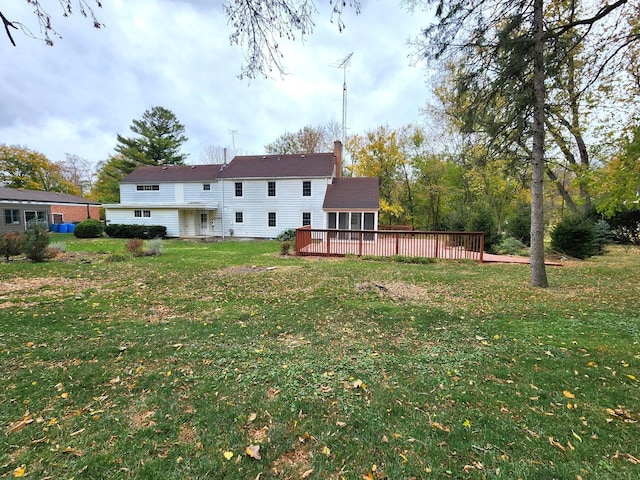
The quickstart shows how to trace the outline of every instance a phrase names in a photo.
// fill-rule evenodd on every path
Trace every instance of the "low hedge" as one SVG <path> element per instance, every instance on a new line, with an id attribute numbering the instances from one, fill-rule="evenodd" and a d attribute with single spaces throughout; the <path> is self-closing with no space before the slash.
<path id="1" fill-rule="evenodd" d="M 143 239 L 166 238 L 166 227 L 161 225 L 110 224 L 105 227 L 105 232 L 109 237 L 116 238 L 138 238 Z"/>
<path id="2" fill-rule="evenodd" d="M 80 238 L 98 238 L 102 236 L 103 232 L 103 224 L 98 220 L 92 219 L 88 219 L 81 222 L 76 225 L 73 232 L 75 237 Z"/>

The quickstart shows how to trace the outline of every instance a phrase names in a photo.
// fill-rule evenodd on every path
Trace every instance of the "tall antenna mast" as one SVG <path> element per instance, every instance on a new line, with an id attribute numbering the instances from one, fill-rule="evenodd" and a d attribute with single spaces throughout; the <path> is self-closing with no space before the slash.
<path id="1" fill-rule="evenodd" d="M 343 69 L 343 94 L 342 117 L 342 144 L 343 149 L 346 141 L 346 133 L 347 111 L 347 94 L 346 71 L 347 67 L 354 52 L 351 52 L 348 56 L 343 59 L 337 67 Z"/>
<path id="2" fill-rule="evenodd" d="M 238 132 L 238 130 L 229 129 L 228 132 L 231 134 L 232 140 L 233 155 L 235 155 L 236 150 L 235 143 L 235 136 Z"/>

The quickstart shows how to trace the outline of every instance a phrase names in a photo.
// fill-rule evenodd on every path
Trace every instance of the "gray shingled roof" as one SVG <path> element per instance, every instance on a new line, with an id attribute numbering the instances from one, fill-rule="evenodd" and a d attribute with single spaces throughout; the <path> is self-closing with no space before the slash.
<path id="1" fill-rule="evenodd" d="M 125 177 L 120 183 L 138 183 L 161 182 L 203 182 L 215 180 L 219 175 L 222 165 L 214 164 L 206 165 L 182 165 L 160 166 L 141 166 Z"/>
<path id="2" fill-rule="evenodd" d="M 323 205 L 323 209 L 379 209 L 378 177 L 342 177 L 333 179 L 332 184 L 328 185 Z"/>
<path id="3" fill-rule="evenodd" d="M 0 200 L 7 201 L 24 201 L 50 203 L 57 203 L 91 205 L 100 205 L 100 203 L 78 196 L 54 192 L 31 190 L 16 189 L 0 187 Z"/>
<path id="4" fill-rule="evenodd" d="M 296 178 L 329 177 L 333 175 L 336 159 L 333 153 L 312 153 L 310 154 L 299 154 L 252 156 L 237 156 L 221 171 L 220 178 L 240 179 L 245 178 Z"/>

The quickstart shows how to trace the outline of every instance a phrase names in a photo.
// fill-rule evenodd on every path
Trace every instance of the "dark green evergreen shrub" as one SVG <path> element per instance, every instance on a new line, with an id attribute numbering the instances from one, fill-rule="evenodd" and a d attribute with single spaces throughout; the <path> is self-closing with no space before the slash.
<path id="1" fill-rule="evenodd" d="M 27 257 L 34 262 L 42 262 L 49 256 L 48 247 L 50 239 L 50 235 L 46 228 L 41 226 L 38 226 L 28 229 L 26 239 L 24 246 L 24 252 Z"/>
<path id="2" fill-rule="evenodd" d="M 19 255 L 23 250 L 26 241 L 26 237 L 24 233 L 12 232 L 8 232 L 0 235 L 0 255 L 4 257 L 6 261 L 9 261 L 10 257 Z"/>
<path id="3" fill-rule="evenodd" d="M 472 213 L 468 226 L 467 224 L 467 231 L 480 232 L 485 232 L 484 246 L 484 250 L 488 252 L 492 252 L 502 239 L 501 235 L 497 232 L 497 223 L 489 208 L 480 206 Z"/>
<path id="4" fill-rule="evenodd" d="M 614 241 L 618 243 L 640 245 L 640 209 L 633 209 L 631 210 L 627 210 L 617 213 L 612 217 L 608 219 L 609 224 L 611 228 Z"/>
<path id="5" fill-rule="evenodd" d="M 105 227 L 105 232 L 109 237 L 116 238 L 136 238 L 143 239 L 166 238 L 166 227 L 159 225 L 139 225 L 117 224 L 110 224 Z"/>
<path id="6" fill-rule="evenodd" d="M 505 232 L 508 237 L 512 237 L 518 240 L 528 247 L 530 244 L 531 216 L 531 208 L 529 204 L 525 203 L 520 203 L 517 207 L 515 212 L 506 219 L 505 226 Z"/>
<path id="7" fill-rule="evenodd" d="M 98 238 L 102 236 L 104 231 L 103 224 L 99 220 L 91 219 L 87 219 L 77 224 L 74 229 L 73 233 L 75 237 L 80 238 Z"/>
<path id="8" fill-rule="evenodd" d="M 296 234 L 296 230 L 294 229 L 287 229 L 280 233 L 276 238 L 278 241 L 285 242 L 289 242 L 293 240 L 295 240 Z"/>
<path id="9" fill-rule="evenodd" d="M 527 247 L 519 239 L 512 237 L 507 237 L 500 242 L 496 247 L 495 250 L 497 254 L 506 255 L 525 255 L 527 252 Z"/>
<path id="10" fill-rule="evenodd" d="M 552 250 L 580 259 L 584 259 L 599 253 L 599 248 L 596 242 L 594 223 L 583 217 L 576 217 L 568 216 L 561 220 L 551 231 L 551 246 Z"/>

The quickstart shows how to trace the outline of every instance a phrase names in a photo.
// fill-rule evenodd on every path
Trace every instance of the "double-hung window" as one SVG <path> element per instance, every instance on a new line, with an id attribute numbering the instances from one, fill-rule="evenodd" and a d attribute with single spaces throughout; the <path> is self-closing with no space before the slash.
<path id="1" fill-rule="evenodd" d="M 268 212 L 268 226 L 271 227 L 276 227 L 276 212 Z"/>
<path id="2" fill-rule="evenodd" d="M 150 218 L 151 216 L 151 211 L 149 210 L 134 210 L 134 217 L 137 218 Z"/>
<path id="3" fill-rule="evenodd" d="M 268 196 L 271 197 L 275 197 L 276 195 L 276 182 L 274 181 L 269 181 L 268 184 Z"/>
<path id="4" fill-rule="evenodd" d="M 235 196 L 238 197 L 242 197 L 243 195 L 243 186 L 242 182 L 235 182 Z"/>
<path id="5" fill-rule="evenodd" d="M 311 181 L 303 181 L 302 188 L 302 196 L 309 197 L 307 196 L 311 196 Z"/>
<path id="6" fill-rule="evenodd" d="M 5 224 L 9 225 L 10 224 L 18 224 L 20 223 L 19 216 L 19 210 L 15 209 L 5 209 Z"/>

